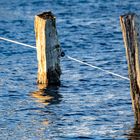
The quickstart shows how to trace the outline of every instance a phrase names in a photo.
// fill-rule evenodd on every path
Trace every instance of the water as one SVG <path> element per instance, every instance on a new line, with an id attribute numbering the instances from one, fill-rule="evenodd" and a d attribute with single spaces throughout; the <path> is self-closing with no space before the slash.
<path id="1" fill-rule="evenodd" d="M 75 140 L 84 139 L 107 140 L 118 139 L 125 140 L 139 137 L 139 126 L 134 126 L 134 117 L 131 104 L 129 85 L 129 81 L 124 80 L 107 74 L 97 70 L 70 60 L 66 58 L 62 58 L 61 65 L 63 73 L 61 77 L 61 86 L 56 88 L 51 88 L 46 91 L 39 91 L 36 84 L 37 66 L 36 53 L 34 49 L 28 48 L 18 45 L 10 43 L 4 41 L 0 41 L 0 139 L 5 140 L 28 140 Z M 124 47 L 122 37 L 119 20 L 119 16 L 130 11 L 135 12 L 139 14 L 140 4 L 139 0 L 116 1 L 114 0 L 55 0 L 35 0 L 31 1 L 23 0 L 0 0 L 0 36 L 8 38 L 32 45 L 35 45 L 34 28 L 34 15 L 35 15 L 43 11 L 47 11 L 51 10 L 57 17 L 57 27 L 59 35 L 59 39 L 62 47 L 66 54 L 76 58 L 81 59 L 87 62 L 122 75 L 128 77 L 127 66 Z M 35 97 L 37 92 L 43 92 L 48 94 L 44 98 L 40 97 Z"/>

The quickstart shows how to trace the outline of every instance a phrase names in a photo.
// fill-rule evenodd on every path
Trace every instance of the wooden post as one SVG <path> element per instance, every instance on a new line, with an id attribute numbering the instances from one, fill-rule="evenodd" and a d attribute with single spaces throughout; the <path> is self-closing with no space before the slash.
<path id="1" fill-rule="evenodd" d="M 60 61 L 61 51 L 57 35 L 56 25 L 56 21 L 54 15 L 50 12 L 45 12 L 36 16 L 35 17 L 35 24 L 36 42 L 37 51 L 38 69 L 38 84 L 45 84 L 47 88 L 48 85 L 60 85 L 60 76 L 61 72 L 60 65 Z"/>
<path id="2" fill-rule="evenodd" d="M 120 21 L 123 34 L 123 36 L 126 52 L 127 59 L 128 65 L 129 74 L 130 82 L 130 88 L 131 92 L 132 104 L 137 124 L 140 124 L 140 33 L 140 18 L 135 14 L 130 13 L 122 16 L 120 16 Z"/>

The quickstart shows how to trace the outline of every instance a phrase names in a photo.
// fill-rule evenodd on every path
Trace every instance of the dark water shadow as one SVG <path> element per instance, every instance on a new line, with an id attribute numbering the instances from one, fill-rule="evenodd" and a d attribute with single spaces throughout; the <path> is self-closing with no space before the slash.
<path id="1" fill-rule="evenodd" d="M 134 127 L 127 136 L 128 140 L 140 140 L 140 125 L 135 124 Z"/>
<path id="2" fill-rule="evenodd" d="M 47 88 L 43 89 L 44 88 L 39 88 L 39 90 L 32 92 L 31 95 L 33 97 L 38 100 L 35 101 L 45 104 L 43 105 L 46 105 L 59 104 L 60 103 L 62 99 L 62 95 L 60 94 L 59 93 L 59 86 L 48 86 Z"/>

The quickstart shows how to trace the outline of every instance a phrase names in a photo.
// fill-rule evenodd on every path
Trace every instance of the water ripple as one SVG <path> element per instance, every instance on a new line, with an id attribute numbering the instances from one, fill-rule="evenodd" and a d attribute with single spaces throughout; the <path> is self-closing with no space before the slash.
<path id="1" fill-rule="evenodd" d="M 139 126 L 134 126 L 134 118 L 132 110 L 129 86 L 129 82 L 111 76 L 81 64 L 75 63 L 67 59 L 63 58 L 61 62 L 62 71 L 63 73 L 61 77 L 61 86 L 56 88 L 51 88 L 44 91 L 38 89 L 36 84 L 37 74 L 37 66 L 36 51 L 17 45 L 5 42 L 0 40 L 0 116 L 1 120 L 0 125 L 0 139 L 4 140 L 11 139 L 17 140 L 20 139 L 42 140 L 43 139 L 54 140 L 65 139 L 63 140 L 88 139 L 106 140 L 113 139 L 135 139 L 139 138 Z M 21 1 L 21 0 L 10 1 L 0 0 L 0 35 L 4 37 L 19 41 L 28 44 L 35 45 L 34 24 L 34 15 L 35 15 L 45 10 L 49 10 L 53 11 L 57 18 L 57 27 L 61 46 L 65 50 L 68 55 L 78 58 L 90 63 L 101 67 L 107 70 L 110 70 L 128 77 L 127 66 L 119 19 L 119 15 L 132 11 L 138 13 L 140 8 L 139 0 L 116 1 L 106 0 L 99 1 L 95 0 L 52 0 L 40 0 L 29 1 L 25 0 Z"/>

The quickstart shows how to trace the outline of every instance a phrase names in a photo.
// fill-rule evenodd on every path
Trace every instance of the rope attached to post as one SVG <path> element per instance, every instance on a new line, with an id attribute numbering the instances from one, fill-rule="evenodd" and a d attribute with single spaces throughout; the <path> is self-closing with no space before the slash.
<path id="1" fill-rule="evenodd" d="M 129 80 L 129 78 L 125 77 L 110 71 L 102 69 L 102 68 L 95 66 L 90 64 L 77 59 L 70 56 L 66 55 L 67 58 L 76 62 L 78 62 L 85 65 L 99 70 L 108 74 L 118 77 L 122 79 L 130 81 Z M 34 46 L 23 43 L 13 40 L 1 37 L 0 38 L 0 39 L 6 41 L 16 44 L 31 48 L 36 49 L 36 47 Z"/>
<path id="2" fill-rule="evenodd" d="M 129 78 L 125 77 L 120 75 L 107 70 L 105 70 L 101 68 L 90 64 L 82 61 L 74 58 L 67 55 L 67 58 L 80 63 L 91 67 L 99 70 L 114 76 L 127 80 L 129 80 Z"/>

